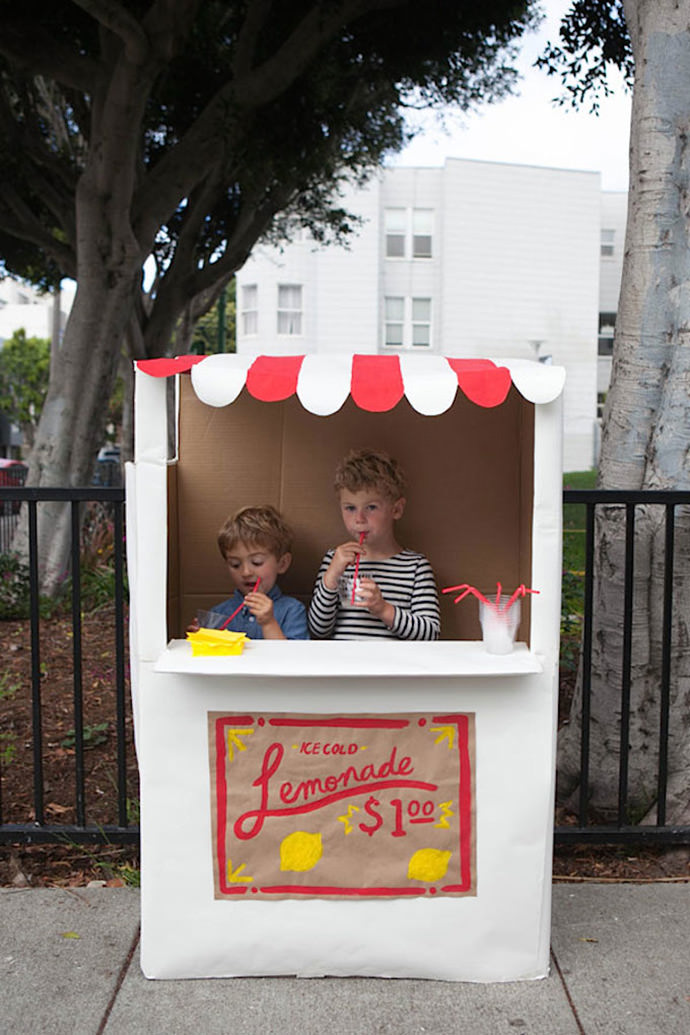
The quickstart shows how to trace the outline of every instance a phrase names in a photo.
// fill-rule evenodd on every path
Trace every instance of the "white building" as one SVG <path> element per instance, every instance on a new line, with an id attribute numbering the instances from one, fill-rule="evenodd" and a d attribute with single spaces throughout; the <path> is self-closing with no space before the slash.
<path id="1" fill-rule="evenodd" d="M 610 382 L 612 358 L 613 339 L 622 271 L 627 213 L 627 192 L 603 192 L 601 196 L 600 292 L 597 389 L 600 410 Z"/>
<path id="2" fill-rule="evenodd" d="M 39 291 L 31 285 L 6 276 L 0 278 L 0 346 L 18 330 L 24 329 L 27 337 L 36 337 L 53 340 L 54 326 L 60 338 L 64 330 L 74 294 L 75 287 L 72 282 L 66 282 L 59 295 Z M 59 319 L 56 308 L 59 304 Z"/>
<path id="3" fill-rule="evenodd" d="M 597 381 L 597 334 L 605 277 L 599 272 L 603 230 L 614 231 L 614 262 L 607 263 L 606 312 L 613 312 L 614 279 L 620 276 L 617 246 L 621 236 L 616 195 L 610 219 L 597 173 L 454 159 L 448 159 L 442 168 L 397 168 L 382 170 L 366 188 L 344 196 L 345 207 L 361 216 L 363 226 L 348 248 L 318 246 L 305 235 L 282 249 L 258 246 L 238 275 L 238 352 L 257 354 L 351 351 L 362 352 L 428 351 L 460 356 L 537 358 L 565 366 L 568 374 L 565 398 L 565 470 L 587 469 L 595 462 L 597 406 Z"/>

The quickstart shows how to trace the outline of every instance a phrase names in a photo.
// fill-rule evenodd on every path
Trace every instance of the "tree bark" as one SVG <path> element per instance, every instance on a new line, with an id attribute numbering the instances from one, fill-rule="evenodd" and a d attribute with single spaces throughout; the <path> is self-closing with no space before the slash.
<path id="1" fill-rule="evenodd" d="M 690 161 L 687 144 L 690 124 L 690 0 L 625 0 L 625 12 L 635 58 L 630 155 L 630 182 L 624 265 L 615 336 L 612 379 L 605 409 L 598 486 L 609 489 L 687 489 L 690 485 Z M 629 746 L 628 796 L 621 821 L 655 820 L 659 747 L 662 599 L 665 552 L 662 508 L 644 506 L 636 510 Z M 595 587 L 590 740 L 590 805 L 605 818 L 617 812 L 622 725 L 621 714 L 625 517 L 621 508 L 605 507 L 599 512 L 595 532 Z M 679 511 L 676 517 L 674 576 L 673 643 L 667 822 L 687 822 L 690 815 L 690 535 L 690 515 Z M 582 689 L 580 684 L 559 743 L 559 796 L 564 799 L 576 789 L 579 781 Z"/>

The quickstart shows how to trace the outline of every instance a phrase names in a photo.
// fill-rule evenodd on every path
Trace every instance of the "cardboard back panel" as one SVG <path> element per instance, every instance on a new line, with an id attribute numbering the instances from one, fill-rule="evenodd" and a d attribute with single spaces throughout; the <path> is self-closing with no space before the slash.
<path id="1" fill-rule="evenodd" d="M 308 602 L 323 553 L 346 538 L 332 485 L 336 463 L 350 448 L 371 447 L 385 450 L 400 460 L 408 479 L 407 507 L 396 531 L 400 544 L 428 555 L 440 588 L 466 582 L 495 594 L 497 580 L 511 593 L 520 583 L 530 584 L 533 469 L 534 408 L 513 387 L 503 405 L 486 410 L 470 402 L 459 392 L 452 407 L 441 416 L 423 417 L 403 399 L 391 412 L 371 413 L 358 409 L 350 399 L 336 414 L 323 418 L 306 411 L 295 397 L 276 403 L 259 403 L 244 390 L 232 405 L 218 409 L 204 405 L 196 397 L 187 374 L 181 377 L 178 461 L 170 475 L 169 564 L 169 636 L 180 636 L 198 607 L 209 608 L 232 594 L 226 567 L 216 545 L 217 532 L 228 515 L 244 505 L 271 503 L 283 513 L 295 532 L 292 567 L 281 579 L 282 591 Z M 441 595 L 443 639 L 477 639 L 481 637 L 475 600 L 467 598 L 455 607 L 451 594 Z M 529 604 L 525 598 L 520 639 L 529 640 Z"/>

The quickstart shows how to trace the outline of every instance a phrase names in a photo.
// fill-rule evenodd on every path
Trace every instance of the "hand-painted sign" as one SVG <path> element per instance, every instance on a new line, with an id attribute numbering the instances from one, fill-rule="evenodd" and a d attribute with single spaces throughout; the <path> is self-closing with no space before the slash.
<path id="1" fill-rule="evenodd" d="M 358 897 L 458 896 L 475 894 L 474 714 L 329 715 L 233 714 L 209 712 L 215 898 Z"/>

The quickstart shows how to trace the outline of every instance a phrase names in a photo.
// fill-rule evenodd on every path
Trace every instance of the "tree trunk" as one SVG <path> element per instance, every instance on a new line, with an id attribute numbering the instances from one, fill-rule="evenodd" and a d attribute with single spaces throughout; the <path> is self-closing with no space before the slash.
<path id="1" fill-rule="evenodd" d="M 66 330 L 58 366 L 51 380 L 30 460 L 27 484 L 45 487 L 83 486 L 91 484 L 95 455 L 102 442 L 106 412 L 104 402 L 112 395 L 126 323 L 131 309 L 133 277 L 114 278 L 102 262 L 99 269 L 94 256 L 86 281 L 80 281 Z M 69 572 L 70 517 L 68 504 L 42 502 L 38 509 L 38 542 L 41 591 L 51 594 Z M 21 521 L 12 547 L 23 556 L 28 556 L 28 527 Z"/>
<path id="2" fill-rule="evenodd" d="M 605 411 L 599 474 L 599 487 L 613 489 L 686 489 L 690 487 L 690 156 L 687 149 L 690 120 L 690 0 L 625 0 L 625 13 L 635 56 L 636 71 L 632 110 L 629 205 L 622 284 L 616 326 L 612 380 Z M 656 819 L 664 541 L 662 508 L 644 506 L 636 510 L 630 707 L 628 796 L 622 821 L 632 823 L 648 815 Z M 595 585 L 590 744 L 590 804 L 606 818 L 617 811 L 621 729 L 623 608 L 624 510 L 606 506 L 598 516 L 595 533 Z M 676 513 L 673 636 L 667 822 L 688 822 L 690 797 L 690 516 Z M 579 777 L 582 694 L 578 687 L 568 725 L 562 730 L 559 746 L 559 797 L 564 798 L 576 789 Z"/>

